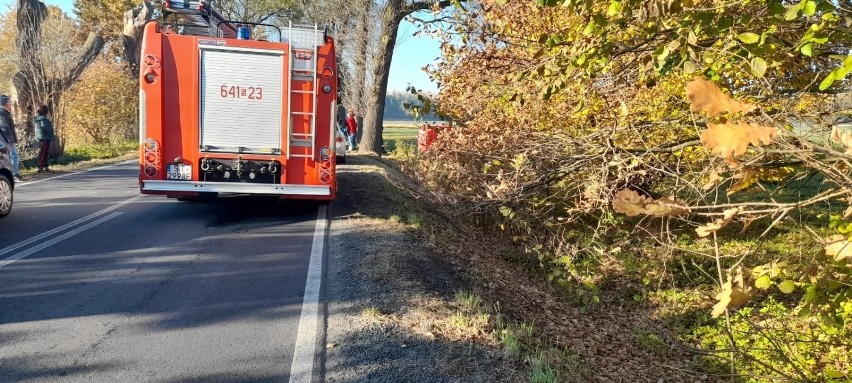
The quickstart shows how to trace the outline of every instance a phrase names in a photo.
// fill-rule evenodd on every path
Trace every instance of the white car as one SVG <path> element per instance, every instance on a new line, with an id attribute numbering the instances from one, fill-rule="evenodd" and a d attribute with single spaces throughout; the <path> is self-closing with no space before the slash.
<path id="1" fill-rule="evenodd" d="M 341 164 L 346 164 L 347 137 L 345 135 L 340 129 L 336 129 L 337 134 L 336 139 L 335 147 L 336 159 L 336 163 Z"/>

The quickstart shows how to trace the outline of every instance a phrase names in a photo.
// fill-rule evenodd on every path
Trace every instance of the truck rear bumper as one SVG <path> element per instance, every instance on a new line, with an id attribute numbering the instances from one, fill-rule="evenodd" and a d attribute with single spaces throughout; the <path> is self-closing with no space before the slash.
<path id="1" fill-rule="evenodd" d="M 293 185 L 271 184 L 262 184 L 227 182 L 176 181 L 154 181 L 149 180 L 141 182 L 141 190 L 143 193 L 162 194 L 168 194 L 168 192 L 205 192 L 251 194 L 278 195 L 311 196 L 331 196 L 332 191 L 331 186 L 315 185 Z"/>

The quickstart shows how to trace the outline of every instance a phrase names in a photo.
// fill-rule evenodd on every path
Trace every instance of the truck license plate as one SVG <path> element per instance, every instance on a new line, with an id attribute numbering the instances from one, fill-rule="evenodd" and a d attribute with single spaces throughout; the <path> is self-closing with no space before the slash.
<path id="1" fill-rule="evenodd" d="M 191 165 L 179 164 L 168 164 L 167 169 L 166 175 L 166 179 L 175 180 L 191 180 L 192 169 Z"/>

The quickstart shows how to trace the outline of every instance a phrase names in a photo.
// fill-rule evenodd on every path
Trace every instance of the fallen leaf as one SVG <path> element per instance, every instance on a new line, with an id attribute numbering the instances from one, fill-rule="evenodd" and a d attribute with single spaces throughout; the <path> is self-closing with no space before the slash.
<path id="1" fill-rule="evenodd" d="M 845 261 L 852 263 L 852 244 L 842 235 L 837 234 L 826 238 L 827 245 L 824 248 L 826 255 L 832 257 L 833 260 L 838 261 Z"/>
<path id="2" fill-rule="evenodd" d="M 333 349 L 337 347 L 339 345 L 336 343 L 327 343 L 326 348 L 329 349 Z"/>
<path id="3" fill-rule="evenodd" d="M 615 197 L 612 202 L 613 208 L 616 212 L 624 214 L 628 216 L 635 216 L 645 212 L 645 205 L 653 201 L 653 200 L 648 197 L 640 195 L 636 191 L 628 189 L 623 189 L 616 193 Z"/>
<path id="4" fill-rule="evenodd" d="M 708 180 L 702 187 L 703 190 L 707 191 L 711 189 L 716 186 L 717 182 L 721 180 L 722 179 L 718 172 L 716 170 L 712 170 L 710 174 Z"/>
<path id="5" fill-rule="evenodd" d="M 848 154 L 852 154 L 852 130 L 848 127 L 843 127 L 833 126 L 830 136 L 830 139 L 835 142 L 842 145 L 846 150 L 845 152 Z"/>
<path id="6" fill-rule="evenodd" d="M 699 237 L 705 237 L 719 230 L 726 225 L 740 212 L 740 208 L 731 208 L 723 211 L 723 217 L 715 220 L 716 221 L 697 227 L 695 230 Z"/>
<path id="7" fill-rule="evenodd" d="M 762 126 L 754 123 L 736 122 L 730 122 L 721 124 L 707 123 L 708 127 L 700 136 L 701 141 L 710 152 L 718 155 L 725 159 L 732 164 L 736 164 L 735 156 L 739 156 L 746 153 L 750 144 L 756 147 L 771 144 L 772 140 L 778 132 L 777 128 Z"/>
<path id="8" fill-rule="evenodd" d="M 679 215 L 687 213 L 690 210 L 687 206 L 675 201 L 673 197 L 665 197 L 663 198 L 645 205 L 645 214 L 651 215 L 659 217 L 666 216 Z"/>
<path id="9" fill-rule="evenodd" d="M 628 189 L 624 189 L 617 192 L 612 202 L 614 211 L 630 216 L 635 216 L 640 214 L 644 214 L 659 217 L 684 214 L 689 212 L 689 207 L 677 201 L 672 197 L 665 197 L 658 200 L 654 200 L 646 196 L 641 195 L 636 191 Z"/>
<path id="10" fill-rule="evenodd" d="M 733 309 L 743 306 L 752 296 L 739 286 L 733 286 L 730 280 L 724 284 L 721 292 L 715 297 L 718 301 L 713 307 L 711 314 L 714 318 L 718 317 L 724 313 L 726 309 Z"/>
<path id="11" fill-rule="evenodd" d="M 697 76 L 694 80 L 687 84 L 686 89 L 686 94 L 687 98 L 690 102 L 690 110 L 694 112 L 705 112 L 708 117 L 714 117 L 724 112 L 731 113 L 746 113 L 750 112 L 756 108 L 754 105 L 736 100 L 726 94 L 714 83 Z"/>
<path id="12" fill-rule="evenodd" d="M 698 227 L 695 230 L 699 237 L 705 237 L 721 229 L 722 225 L 716 222 L 712 222 Z"/>

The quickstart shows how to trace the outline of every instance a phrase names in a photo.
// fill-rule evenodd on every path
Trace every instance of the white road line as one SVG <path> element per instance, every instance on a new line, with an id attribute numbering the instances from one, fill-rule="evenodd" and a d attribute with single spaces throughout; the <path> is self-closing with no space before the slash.
<path id="1" fill-rule="evenodd" d="M 42 240 L 48 237 L 82 223 L 107 213 L 125 205 L 134 202 L 144 196 L 142 195 L 138 195 L 103 209 L 71 222 L 37 235 L 25 240 L 9 246 L 0 250 L 0 256 L 6 254 L 23 247 Z"/>
<path id="2" fill-rule="evenodd" d="M 47 181 L 79 174 L 100 170 L 111 168 L 116 166 L 128 164 L 133 163 L 138 163 L 139 159 L 136 159 L 127 161 L 99 167 L 63 174 L 48 178 L 40 179 L 32 181 L 28 181 L 17 183 L 15 184 L 15 188 L 34 184 Z"/>
<path id="3" fill-rule="evenodd" d="M 318 212 L 309 265 L 303 302 L 289 379 L 289 383 L 312 383 L 313 366 L 318 330 L 320 288 L 322 275 L 322 266 L 325 237 L 325 230 L 327 226 L 326 211 L 326 205 L 320 205 Z"/>
<path id="4" fill-rule="evenodd" d="M 16 261 L 26 257 L 51 246 L 80 233 L 116 217 L 124 213 L 122 212 L 113 212 L 113 213 L 63 234 L 34 246 L 5 259 L 0 262 L 0 269 Z"/>

